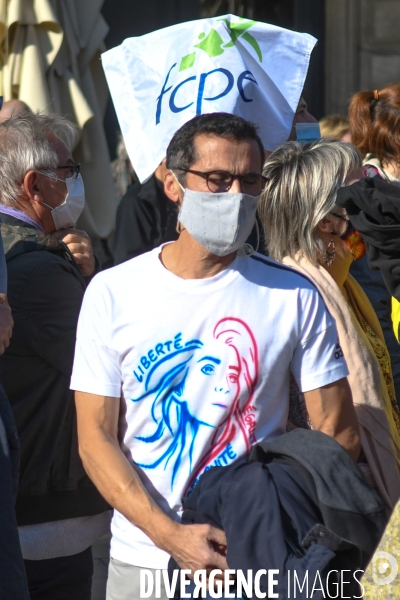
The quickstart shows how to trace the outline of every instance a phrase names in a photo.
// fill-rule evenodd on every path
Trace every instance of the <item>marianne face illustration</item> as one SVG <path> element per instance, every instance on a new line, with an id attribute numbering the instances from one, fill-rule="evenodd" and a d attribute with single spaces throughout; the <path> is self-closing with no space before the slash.
<path id="1" fill-rule="evenodd" d="M 207 347 L 194 353 L 189 363 L 182 393 L 182 401 L 186 402 L 190 414 L 199 421 L 211 427 L 218 427 L 227 417 L 231 409 L 232 401 L 235 395 L 238 376 L 238 367 L 235 363 L 236 359 L 233 349 L 222 342 L 215 340 L 211 343 L 207 343 Z"/>
<path id="2" fill-rule="evenodd" d="M 171 489 L 179 469 L 186 469 L 188 477 L 195 477 L 237 434 L 242 435 L 249 449 L 249 438 L 245 423 L 244 412 L 251 403 L 258 376 L 258 354 L 256 342 L 250 328 L 242 321 L 233 317 L 219 321 L 210 335 L 204 337 L 205 342 L 196 339 L 185 342 L 179 350 L 161 358 L 148 373 L 144 384 L 146 392 L 131 401 L 147 403 L 152 420 L 148 429 L 135 439 L 148 445 L 149 463 L 137 463 L 144 469 L 160 469 L 171 474 Z M 210 443 L 200 456 L 196 450 L 196 442 L 203 432 L 209 432 Z M 157 452 L 152 448 L 162 448 Z M 196 464 L 193 473 L 194 460 Z"/>

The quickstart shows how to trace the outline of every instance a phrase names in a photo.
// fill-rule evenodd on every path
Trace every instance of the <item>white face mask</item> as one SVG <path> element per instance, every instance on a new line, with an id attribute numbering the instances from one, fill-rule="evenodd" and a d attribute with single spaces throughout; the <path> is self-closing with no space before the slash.
<path id="1" fill-rule="evenodd" d="M 223 256 L 241 249 L 244 245 L 251 232 L 255 222 L 256 210 L 260 196 L 253 196 L 242 193 L 218 193 L 194 191 L 189 189 L 184 189 L 183 203 L 178 219 L 192 237 L 214 255 Z"/>
<path id="2" fill-rule="evenodd" d="M 85 194 L 82 176 L 79 173 L 77 178 L 71 177 L 65 179 L 67 190 L 67 194 L 64 203 L 54 208 L 43 202 L 46 207 L 50 208 L 56 230 L 72 227 L 75 224 L 82 212 L 85 204 Z M 45 175 L 60 181 L 65 181 L 58 178 L 42 173 Z"/>

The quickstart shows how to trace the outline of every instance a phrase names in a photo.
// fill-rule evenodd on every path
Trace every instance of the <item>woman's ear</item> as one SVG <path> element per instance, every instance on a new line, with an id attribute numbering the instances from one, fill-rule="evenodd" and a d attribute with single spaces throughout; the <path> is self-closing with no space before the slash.
<path id="1" fill-rule="evenodd" d="M 333 222 L 332 218 L 328 215 L 326 215 L 317 225 L 318 228 L 321 232 L 326 233 L 334 233 L 335 228 Z"/>

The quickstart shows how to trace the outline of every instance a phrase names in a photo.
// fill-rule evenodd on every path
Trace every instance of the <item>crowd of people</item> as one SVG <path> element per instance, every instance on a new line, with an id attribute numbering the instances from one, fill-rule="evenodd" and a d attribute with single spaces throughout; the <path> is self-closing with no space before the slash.
<path id="1" fill-rule="evenodd" d="M 195 116 L 176 131 L 156 172 L 146 183 L 138 183 L 122 146 L 119 176 L 122 183 L 114 243 L 116 267 L 101 270 L 87 233 L 74 227 L 84 207 L 85 193 L 79 164 L 72 159 L 76 128 L 65 116 L 36 114 L 19 102 L 6 103 L 0 113 L 0 209 L 2 246 L 0 256 L 0 449 L 1 507 L 0 598 L 16 600 L 90 600 L 93 571 L 92 544 L 111 527 L 112 535 L 106 600 L 131 600 L 141 597 L 141 570 L 182 569 L 192 572 L 233 569 L 313 570 L 320 573 L 325 586 L 341 583 L 340 570 L 365 571 L 365 596 L 373 598 L 372 558 L 380 541 L 390 553 L 385 527 L 400 515 L 400 349 L 397 339 L 400 319 L 399 212 L 395 201 L 400 200 L 400 83 L 378 90 L 357 93 L 351 100 L 348 119 L 335 115 L 321 121 L 322 138 L 308 144 L 296 140 L 296 123 L 316 123 L 301 97 L 288 141 L 271 153 L 265 151 L 255 125 L 236 115 L 219 112 Z M 278 584 L 279 598 L 290 597 L 286 575 Z M 360 584 L 355 579 L 345 590 L 359 598 Z M 261 591 L 268 591 L 268 573 L 260 578 Z M 332 569 L 338 574 L 333 583 L 325 579 Z M 167 598 L 164 580 L 160 582 L 161 597 Z"/>

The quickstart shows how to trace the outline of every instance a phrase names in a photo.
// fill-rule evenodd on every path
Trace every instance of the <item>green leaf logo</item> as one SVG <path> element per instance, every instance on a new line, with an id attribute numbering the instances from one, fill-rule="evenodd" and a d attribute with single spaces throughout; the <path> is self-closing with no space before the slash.
<path id="1" fill-rule="evenodd" d="M 178 70 L 182 71 L 192 67 L 194 64 L 196 56 L 196 52 L 194 52 L 189 54 L 182 58 L 180 65 L 180 69 Z"/>
<path id="2" fill-rule="evenodd" d="M 231 38 L 230 42 L 224 45 L 224 49 L 225 48 L 233 47 L 238 39 L 241 37 L 252 46 L 256 53 L 259 59 L 260 63 L 262 62 L 262 55 L 260 47 L 258 43 L 254 37 L 247 32 L 256 22 L 256 21 L 241 18 L 239 22 L 233 22 L 228 19 L 222 18 L 224 19 L 219 19 L 226 24 Z"/>
<path id="3" fill-rule="evenodd" d="M 223 54 L 224 50 L 222 49 L 223 41 L 222 37 L 220 35 L 215 29 L 211 29 L 211 30 L 207 36 L 207 38 L 204 33 L 200 33 L 199 37 L 202 41 L 194 46 L 202 50 L 207 53 L 209 57 L 214 57 Z"/>
<path id="4" fill-rule="evenodd" d="M 262 61 L 262 53 L 259 45 L 257 41 L 248 31 L 252 26 L 256 24 L 256 21 L 243 18 L 239 18 L 239 21 L 233 22 L 226 18 L 218 19 L 225 24 L 230 37 L 230 41 L 226 43 L 216 29 L 212 28 L 207 35 L 203 32 L 199 36 L 200 43 L 194 45 L 194 47 L 207 53 L 210 58 L 212 58 L 223 54 L 225 50 L 234 47 L 238 39 L 241 38 L 247 42 L 252 47 L 261 63 Z M 182 71 L 192 67 L 194 65 L 196 57 L 196 52 L 192 52 L 181 59 L 179 71 Z"/>

